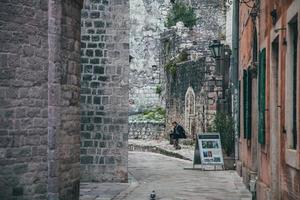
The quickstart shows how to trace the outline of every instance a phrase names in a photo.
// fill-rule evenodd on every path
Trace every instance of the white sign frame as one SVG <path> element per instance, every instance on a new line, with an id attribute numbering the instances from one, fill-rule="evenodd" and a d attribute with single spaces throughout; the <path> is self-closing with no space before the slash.
<path id="1" fill-rule="evenodd" d="M 201 162 L 202 165 L 219 165 L 224 166 L 224 162 L 222 149 L 220 135 L 219 133 L 200 133 L 202 134 L 197 134 L 197 138 L 199 146 L 199 150 Z"/>

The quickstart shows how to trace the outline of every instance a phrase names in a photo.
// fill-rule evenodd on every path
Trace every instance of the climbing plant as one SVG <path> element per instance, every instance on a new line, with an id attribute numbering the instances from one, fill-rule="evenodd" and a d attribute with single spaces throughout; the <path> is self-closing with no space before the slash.
<path id="1" fill-rule="evenodd" d="M 174 77 L 176 74 L 177 64 L 181 62 L 187 61 L 188 59 L 188 54 L 186 50 L 182 50 L 175 58 L 169 60 L 165 66 L 165 68 L 166 72 L 167 72 L 173 75 Z"/>
<path id="2" fill-rule="evenodd" d="M 155 90 L 156 94 L 159 94 L 160 95 L 162 91 L 163 90 L 161 85 L 157 85 L 156 88 L 156 92 Z"/>
<path id="3" fill-rule="evenodd" d="M 183 22 L 184 26 L 190 28 L 191 28 L 196 25 L 197 18 L 194 10 L 192 7 L 188 6 L 182 2 L 178 1 L 176 1 L 173 5 L 170 11 L 169 11 L 165 25 L 169 28 L 172 26 L 176 25 L 177 22 Z"/>

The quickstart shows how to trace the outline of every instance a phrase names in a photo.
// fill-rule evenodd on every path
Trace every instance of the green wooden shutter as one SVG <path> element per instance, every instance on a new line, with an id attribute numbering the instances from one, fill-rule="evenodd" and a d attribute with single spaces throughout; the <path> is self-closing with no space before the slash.
<path id="1" fill-rule="evenodd" d="M 252 93 L 252 78 L 251 73 L 249 68 L 248 67 L 247 74 L 247 97 L 248 101 L 247 108 L 247 130 L 246 135 L 247 139 L 251 139 L 252 128 L 251 124 L 252 124 Z"/>
<path id="2" fill-rule="evenodd" d="M 260 144 L 265 144 L 265 109 L 266 97 L 265 93 L 266 87 L 265 89 L 266 75 L 266 49 L 263 49 L 260 54 L 259 71 L 259 92 L 258 96 L 259 110 L 259 123 L 258 132 L 259 130 L 258 136 L 258 140 Z"/>
<path id="3" fill-rule="evenodd" d="M 241 82 L 239 79 L 238 86 L 238 105 L 240 108 L 241 102 L 241 95 L 240 97 L 241 93 Z M 241 112 L 239 108 L 238 110 L 238 117 L 239 115 L 237 125 L 238 136 L 240 139 L 240 131 L 241 133 L 240 126 L 240 121 L 241 123 L 240 116 Z"/>
<path id="4" fill-rule="evenodd" d="M 244 138 L 247 139 L 251 139 L 251 121 L 252 116 L 251 115 L 252 105 L 251 101 L 252 95 L 252 79 L 251 75 L 250 70 L 244 70 L 243 73 L 243 108 L 244 114 L 243 112 L 244 130 Z"/>
<path id="5" fill-rule="evenodd" d="M 247 124 L 248 126 L 247 120 L 248 104 L 248 84 L 247 86 L 248 82 L 248 77 L 247 79 L 248 74 L 246 70 L 243 70 L 243 114 L 244 130 L 244 135 L 243 133 L 245 140 L 247 137 Z"/>
<path id="6" fill-rule="evenodd" d="M 247 88 L 246 77 L 247 79 L 246 75 L 247 76 L 246 70 L 243 70 L 243 122 L 244 126 L 243 135 L 245 139 L 246 137 L 246 108 L 247 103 L 246 98 L 247 100 L 246 92 Z"/>

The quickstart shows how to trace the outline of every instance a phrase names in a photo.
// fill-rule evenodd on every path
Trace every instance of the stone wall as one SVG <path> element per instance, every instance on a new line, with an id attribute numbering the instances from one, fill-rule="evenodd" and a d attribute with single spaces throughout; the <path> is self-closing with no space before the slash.
<path id="1" fill-rule="evenodd" d="M 83 181 L 116 181 L 127 182 L 127 159 L 128 121 L 128 87 L 129 65 L 129 0 L 112 1 L 102 0 L 86 0 L 82 11 L 81 62 L 81 145 L 81 177 Z"/>
<path id="2" fill-rule="evenodd" d="M 69 0 L 61 1 L 50 1 L 1 1 L 0 12 L 1 23 L 0 28 L 0 146 L 0 199 L 21 199 L 25 200 L 50 199 L 56 200 L 60 199 L 73 200 L 79 199 L 79 142 L 80 138 L 79 127 L 80 122 L 79 113 L 80 34 L 80 10 L 83 3 L 79 0 L 73 1 Z"/>
<path id="3" fill-rule="evenodd" d="M 167 92 L 163 95 L 166 100 L 167 119 L 166 130 L 171 129 L 171 121 L 176 121 L 183 125 L 189 134 L 192 135 L 206 128 L 211 121 L 217 109 L 216 101 L 207 103 L 207 96 L 216 99 L 216 91 L 220 91 L 220 82 L 222 82 L 222 77 L 216 73 L 216 63 L 211 57 L 211 53 L 209 49 L 209 45 L 211 41 L 216 39 L 223 40 L 225 36 L 225 14 L 223 11 L 223 6 L 221 2 L 216 0 L 205 0 L 199 1 L 193 0 L 188 2 L 195 10 L 198 19 L 195 27 L 191 29 L 184 27 L 182 23 L 177 23 L 177 26 L 171 28 L 161 34 L 161 43 L 160 66 L 163 70 L 170 60 L 176 59 L 183 52 L 187 52 L 188 58 L 184 63 L 177 63 L 175 75 L 165 69 L 165 79 L 167 80 L 164 84 Z M 185 98 L 189 87 L 193 94 L 194 99 L 193 114 L 187 115 L 186 108 L 186 103 Z M 217 80 L 213 85 L 208 85 L 210 80 Z"/>
<path id="4" fill-rule="evenodd" d="M 144 139 L 155 140 L 160 139 L 164 137 L 165 126 L 164 123 L 146 122 L 130 122 L 129 125 L 129 139 Z"/>
<path id="5" fill-rule="evenodd" d="M 133 112 L 142 111 L 146 108 L 157 106 L 161 106 L 163 104 L 160 100 L 159 94 L 156 93 L 156 89 L 160 84 L 160 78 L 159 59 L 159 49 L 160 45 L 159 34 L 165 29 L 164 24 L 166 15 L 170 5 L 170 0 L 130 0 L 130 20 L 131 24 L 130 35 L 130 53 L 131 57 L 130 68 L 130 91 L 129 95 L 130 99 L 130 110 Z"/>
<path id="6" fill-rule="evenodd" d="M 195 101 L 196 105 L 195 109 L 198 114 L 195 119 L 194 122 L 197 127 L 195 131 L 199 131 L 201 124 L 200 112 L 202 108 L 203 102 L 201 94 L 202 87 L 203 85 L 203 81 L 205 77 L 205 60 L 204 58 L 197 61 L 188 61 L 177 65 L 176 75 L 169 74 L 167 75 L 166 90 L 166 109 L 167 113 L 166 124 L 166 131 L 172 130 L 172 122 L 175 121 L 182 125 L 186 130 L 188 137 L 191 136 L 186 125 L 185 112 L 185 99 L 186 93 L 189 87 L 193 88 L 195 95 Z"/>
<path id="7" fill-rule="evenodd" d="M 214 0 L 191 0 L 191 4 L 194 9 L 195 7 L 195 9 L 198 19 L 197 27 L 204 29 L 202 30 L 210 31 L 213 29 L 211 28 L 218 30 L 218 31 L 213 33 L 213 35 L 218 34 L 223 34 L 225 31 L 225 27 L 223 26 L 225 22 L 225 16 L 226 14 L 224 8 L 224 2 L 226 1 Z M 206 35 L 206 37 L 208 36 L 210 35 Z"/>

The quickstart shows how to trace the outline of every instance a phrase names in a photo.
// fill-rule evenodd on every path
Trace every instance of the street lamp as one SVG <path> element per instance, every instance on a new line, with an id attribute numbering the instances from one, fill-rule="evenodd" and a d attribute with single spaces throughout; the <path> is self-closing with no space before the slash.
<path id="1" fill-rule="evenodd" d="M 209 46 L 210 51 L 211 49 L 212 56 L 213 58 L 218 59 L 221 57 L 222 50 L 223 44 L 220 44 L 222 43 L 218 40 L 213 40 L 213 41 Z"/>

